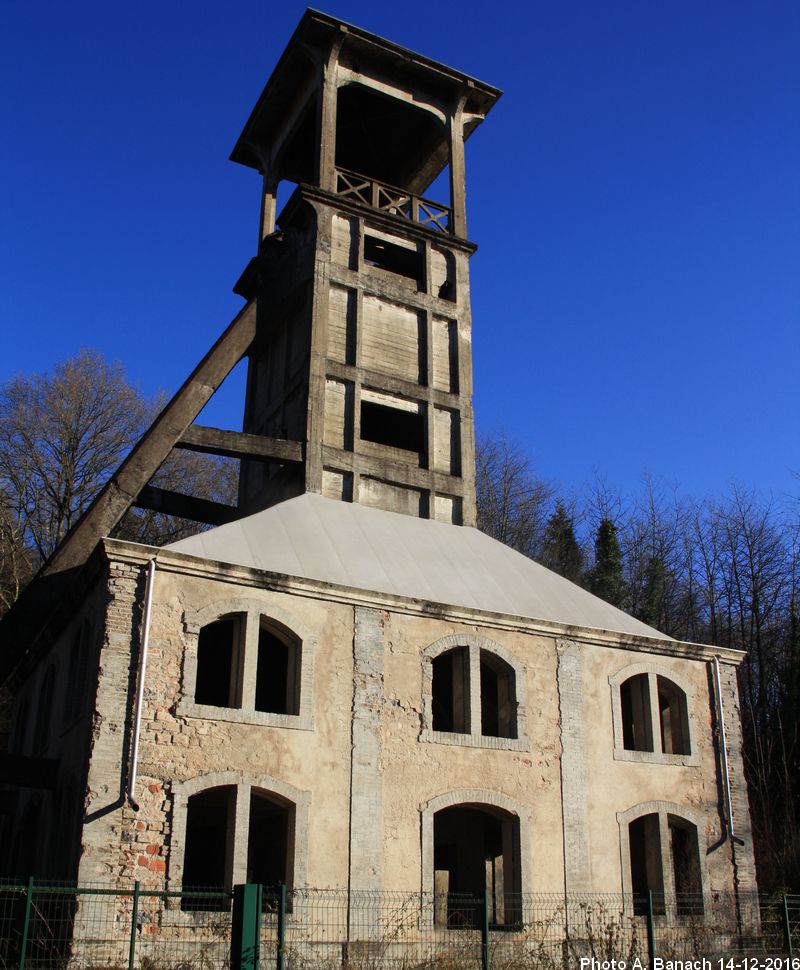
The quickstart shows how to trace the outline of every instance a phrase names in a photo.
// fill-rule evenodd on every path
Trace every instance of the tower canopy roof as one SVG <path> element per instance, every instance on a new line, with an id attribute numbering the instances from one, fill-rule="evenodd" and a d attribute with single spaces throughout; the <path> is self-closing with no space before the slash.
<path id="1" fill-rule="evenodd" d="M 350 73 L 350 78 L 390 79 L 392 87 L 406 92 L 410 99 L 404 112 L 400 101 L 393 108 L 388 97 L 381 102 L 377 92 L 365 103 L 359 102 L 357 112 L 362 142 L 364 127 L 368 127 L 371 140 L 408 134 L 404 128 L 415 125 L 411 116 L 414 101 L 447 103 L 460 93 L 466 94 L 464 139 L 470 134 L 501 95 L 500 90 L 445 65 L 329 15 L 310 9 L 304 14 L 258 100 L 231 154 L 231 160 L 261 170 L 265 168 L 265 159 L 282 133 L 292 132 L 284 176 L 296 181 L 307 181 L 310 177 L 298 159 L 306 154 L 309 146 L 311 118 L 305 125 L 299 115 L 308 114 L 309 96 L 320 84 L 321 70 L 335 39 L 343 40 L 338 60 Z M 446 161 L 446 139 L 443 125 L 435 144 L 424 128 L 413 133 L 415 138 L 424 140 L 429 153 Z M 339 153 L 348 161 L 347 119 L 340 135 Z M 436 174 L 426 173 L 428 182 Z"/>
<path id="2" fill-rule="evenodd" d="M 325 498 L 308 492 L 247 517 L 169 545 L 170 550 L 221 562 L 369 591 L 398 595 L 438 603 L 626 634 L 667 639 L 663 634 L 474 528 L 452 525 Z"/>

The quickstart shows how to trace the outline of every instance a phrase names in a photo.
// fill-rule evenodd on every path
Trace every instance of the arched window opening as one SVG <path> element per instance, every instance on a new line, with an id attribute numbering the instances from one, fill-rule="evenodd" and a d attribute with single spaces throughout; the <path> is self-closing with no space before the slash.
<path id="1" fill-rule="evenodd" d="M 652 813 L 638 817 L 629 823 L 629 833 L 631 877 L 631 885 L 634 898 L 634 911 L 638 914 L 646 914 L 648 909 L 648 893 L 652 893 L 654 914 L 661 914 L 665 912 L 664 886 L 658 814 Z"/>
<path id="2" fill-rule="evenodd" d="M 701 859 L 697 826 L 684 818 L 667 811 L 666 806 L 658 811 L 645 814 L 631 820 L 628 825 L 630 869 L 630 888 L 633 895 L 634 913 L 646 915 L 648 908 L 648 894 L 652 892 L 653 912 L 657 915 L 702 916 L 704 910 Z"/>
<path id="3" fill-rule="evenodd" d="M 467 647 L 457 647 L 434 658 L 432 665 L 432 708 L 433 730 L 454 733 L 469 733 L 470 728 L 468 715 L 469 699 L 469 656 Z"/>
<path id="4" fill-rule="evenodd" d="M 421 740 L 470 746 L 523 749 L 526 743 L 524 702 L 525 686 L 524 668 L 518 666 L 513 655 L 487 638 L 466 634 L 463 641 L 454 635 L 431 644 L 423 653 L 423 729 Z"/>
<path id="5" fill-rule="evenodd" d="M 259 629 L 255 709 L 262 712 L 289 715 L 299 715 L 300 691 L 300 660 L 301 648 L 299 643 L 279 637 L 262 622 Z"/>
<path id="6" fill-rule="evenodd" d="M 289 871 L 291 822 L 291 807 L 257 791 L 252 791 L 250 799 L 250 817 L 247 864 L 247 881 L 270 887 L 277 887 L 281 883 L 291 885 L 291 875 Z"/>
<path id="7" fill-rule="evenodd" d="M 440 810 L 434 816 L 434 924 L 453 928 L 474 927 L 480 925 L 485 892 L 489 903 L 490 923 L 494 926 L 512 926 L 519 922 L 520 863 L 519 854 L 519 821 L 517 817 L 500 809 L 471 805 L 462 805 Z"/>
<path id="8" fill-rule="evenodd" d="M 236 788 L 232 786 L 220 786 L 193 795 L 188 800 L 183 871 L 183 886 L 188 889 L 215 889 L 230 886 L 232 870 Z M 184 910 L 197 911 L 214 911 L 222 908 L 219 899 L 183 897 L 181 905 Z"/>
<path id="9" fill-rule="evenodd" d="M 283 797 L 254 787 L 230 784 L 211 787 L 190 796 L 186 805 L 186 821 L 182 884 L 187 889 L 203 890 L 230 889 L 234 882 L 253 882 L 272 887 L 282 884 L 292 887 L 294 877 L 294 857 L 295 805 Z M 216 911 L 229 909 L 230 900 L 214 896 L 195 898 L 184 896 L 181 907 L 189 911 Z"/>
<path id="10" fill-rule="evenodd" d="M 243 649 L 242 643 L 244 627 L 241 616 L 233 615 L 224 617 L 202 628 L 198 638 L 195 695 L 195 703 L 220 707 L 237 708 L 241 706 L 240 674 Z"/>
<path id="11" fill-rule="evenodd" d="M 675 684 L 666 677 L 657 676 L 657 688 L 662 751 L 669 754 L 684 755 L 690 754 L 687 704 L 685 693 Z"/>
<path id="12" fill-rule="evenodd" d="M 620 735 L 624 751 L 652 753 L 654 760 L 667 760 L 663 756 L 687 757 L 692 755 L 692 749 L 686 692 L 677 684 L 667 677 L 649 670 L 631 675 L 622 681 L 625 671 L 621 672 L 618 700 L 614 698 L 616 724 L 615 729 L 617 750 L 620 751 Z"/>
<path id="13" fill-rule="evenodd" d="M 485 736 L 517 738 L 515 675 L 513 668 L 499 657 L 486 650 L 480 650 L 481 721 L 481 733 Z"/>
<path id="14" fill-rule="evenodd" d="M 620 698 L 621 704 L 624 748 L 628 750 L 653 751 L 652 725 L 650 707 L 648 674 L 640 674 L 626 680 L 620 687 Z"/>
<path id="15" fill-rule="evenodd" d="M 176 711 L 181 715 L 309 730 L 314 723 L 312 706 L 314 637 L 301 622 L 299 631 L 293 627 L 297 619 L 277 607 L 268 614 L 258 602 L 237 598 L 224 603 L 211 604 L 193 616 L 186 615 L 186 628 L 189 635 L 182 694 Z"/>
<path id="16" fill-rule="evenodd" d="M 702 887 L 697 829 L 692 823 L 673 815 L 668 815 L 669 843 L 674 885 L 676 896 L 676 910 L 678 915 L 687 916 L 703 914 Z"/>

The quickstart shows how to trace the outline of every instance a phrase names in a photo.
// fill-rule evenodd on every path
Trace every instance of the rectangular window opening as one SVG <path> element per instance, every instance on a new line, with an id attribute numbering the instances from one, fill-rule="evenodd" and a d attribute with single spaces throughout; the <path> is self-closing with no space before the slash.
<path id="1" fill-rule="evenodd" d="M 421 274 L 421 264 L 420 253 L 416 248 L 412 249 L 392 243 L 386 240 L 365 234 L 364 239 L 364 260 L 366 264 L 377 268 L 412 280 L 419 281 Z"/>
<path id="2" fill-rule="evenodd" d="M 425 419 L 422 413 L 400 409 L 369 401 L 361 400 L 361 439 L 411 452 L 422 453 L 425 447 Z"/>

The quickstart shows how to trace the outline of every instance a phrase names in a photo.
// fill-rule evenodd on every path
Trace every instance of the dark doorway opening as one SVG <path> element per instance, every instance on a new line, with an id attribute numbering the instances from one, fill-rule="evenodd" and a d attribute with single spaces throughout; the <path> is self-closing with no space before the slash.
<path id="1" fill-rule="evenodd" d="M 434 815 L 434 923 L 454 928 L 479 926 L 482 915 L 484 892 L 488 901 L 491 926 L 508 928 L 518 925 L 520 920 L 520 887 L 519 821 L 517 817 L 500 809 L 469 805 L 443 809 Z"/>

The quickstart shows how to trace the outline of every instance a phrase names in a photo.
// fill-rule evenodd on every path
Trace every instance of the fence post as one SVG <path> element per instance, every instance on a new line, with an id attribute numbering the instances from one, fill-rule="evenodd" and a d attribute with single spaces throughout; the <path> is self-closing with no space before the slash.
<path id="1" fill-rule="evenodd" d="M 138 912 L 140 888 L 140 882 L 136 879 L 134 886 L 132 904 L 131 924 L 129 946 L 128 970 L 134 970 L 136 945 L 136 934 L 138 918 Z"/>
<path id="2" fill-rule="evenodd" d="M 481 934 L 482 940 L 482 970 L 490 970 L 489 939 L 489 896 L 488 891 L 484 891 L 483 895 L 482 908 Z"/>
<path id="3" fill-rule="evenodd" d="M 28 882 L 26 896 L 26 900 L 21 947 L 21 951 L 19 965 L 19 970 L 24 970 L 26 958 L 27 941 L 28 941 L 34 882 L 34 878 L 30 876 Z"/>
<path id="4" fill-rule="evenodd" d="M 255 962 L 254 964 L 255 970 L 260 970 L 260 950 L 261 934 L 264 906 L 263 908 L 263 901 L 264 885 L 259 883 L 257 887 L 256 912 L 256 935 Z"/>
<path id="5" fill-rule="evenodd" d="M 656 955 L 655 934 L 654 912 L 653 901 L 653 894 L 652 890 L 648 890 L 647 904 L 647 933 L 648 955 L 651 968 Z"/>
<path id="6" fill-rule="evenodd" d="M 278 913 L 277 922 L 277 939 L 276 966 L 277 970 L 284 970 L 285 966 L 285 938 L 286 906 L 287 896 L 285 884 L 281 883 L 279 887 Z"/>
<path id="7" fill-rule="evenodd" d="M 782 920 L 783 924 L 785 948 L 787 956 L 791 959 L 793 956 L 793 949 L 791 925 L 788 907 L 787 894 L 783 894 Z"/>
<path id="8" fill-rule="evenodd" d="M 258 932 L 260 917 L 258 904 L 259 898 L 259 887 L 255 884 L 241 884 L 234 886 L 232 920 L 231 947 L 231 970 L 256 970 L 258 962 L 259 938 Z"/>

